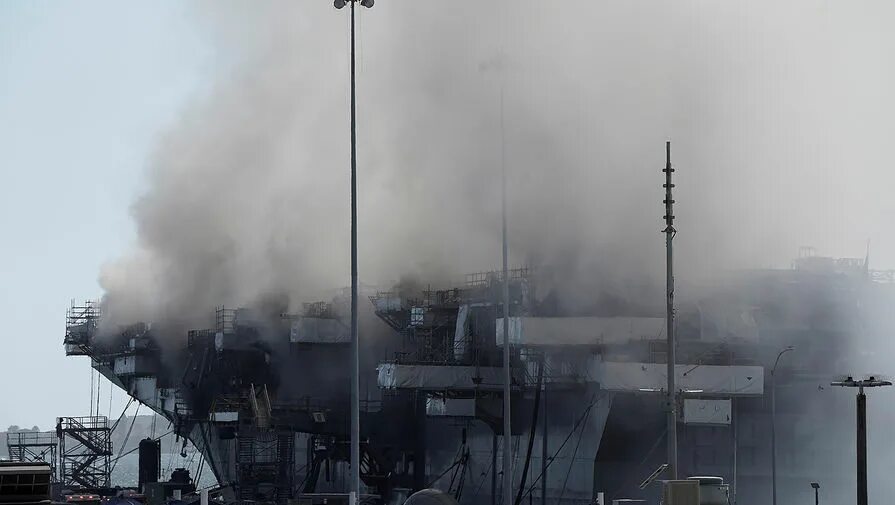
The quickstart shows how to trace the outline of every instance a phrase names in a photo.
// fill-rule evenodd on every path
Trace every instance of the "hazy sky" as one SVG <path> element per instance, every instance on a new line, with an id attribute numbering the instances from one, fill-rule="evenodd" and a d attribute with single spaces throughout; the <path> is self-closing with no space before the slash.
<path id="1" fill-rule="evenodd" d="M 59 2 L 0 2 L 0 228 L 3 238 L 0 252 L 0 313 L 3 321 L 0 336 L 0 430 L 13 423 L 50 429 L 55 415 L 86 415 L 89 408 L 90 368 L 86 358 L 65 358 L 62 346 L 65 311 L 71 298 L 98 297 L 101 293 L 97 281 L 99 268 L 110 256 L 121 252 L 134 237 L 128 209 L 139 190 L 149 151 L 160 131 L 175 120 L 185 101 L 202 90 L 212 54 L 195 27 L 183 2 L 169 1 L 126 4 L 112 1 Z M 121 407 L 118 393 L 112 415 L 116 417 Z M 108 395 L 103 392 L 103 412 L 107 411 Z"/>
<path id="2" fill-rule="evenodd" d="M 509 111 L 508 156 L 529 189 L 550 183 L 552 202 L 582 201 L 579 227 L 598 231 L 594 239 L 657 245 L 646 257 L 660 259 L 662 142 L 670 136 L 675 142 L 680 257 L 695 263 L 726 263 L 721 255 L 738 254 L 737 264 L 786 266 L 801 244 L 834 256 L 863 256 L 866 239 L 874 240 L 873 266 L 895 268 L 892 152 L 895 37 L 890 33 L 895 3 L 888 1 L 697 2 L 591 1 L 421 2 L 417 0 L 380 0 L 361 25 L 362 118 L 365 136 L 360 148 L 378 177 L 362 196 L 388 212 L 361 216 L 363 232 L 397 244 L 423 242 L 450 261 L 475 241 L 429 232 L 427 219 L 408 229 L 389 216 L 408 216 L 432 201 L 436 218 L 455 217 L 466 232 L 480 219 L 477 206 L 443 212 L 453 195 L 469 189 L 450 180 L 495 165 L 497 79 L 485 75 L 501 49 L 507 53 Z M 325 167 L 344 166 L 346 141 L 329 131 L 345 131 L 344 21 L 327 0 L 249 3 L 0 1 L 0 315 L 0 426 L 38 424 L 47 430 L 56 415 L 87 415 L 91 372 L 85 358 L 65 358 L 62 346 L 65 310 L 71 298 L 95 298 L 103 294 L 97 282 L 103 264 L 127 254 L 136 237 L 130 206 L 148 188 L 147 170 L 160 149 L 162 164 L 176 165 L 178 140 L 190 146 L 189 135 L 209 133 L 184 162 L 240 152 L 224 142 L 251 144 L 249 162 L 274 158 L 260 174 L 297 173 L 300 185 L 277 187 L 277 178 L 254 178 L 232 162 L 233 172 L 278 191 L 287 211 L 321 213 L 292 204 L 345 209 L 343 172 L 315 179 L 293 171 L 296 159 Z M 520 203 L 513 216 L 529 215 L 541 231 L 555 228 L 550 206 Z M 233 122 L 226 132 L 219 118 L 253 118 L 256 111 L 283 122 L 283 126 Z M 261 214 L 240 224 L 249 230 L 267 219 L 250 194 L 240 204 Z M 591 174 L 587 184 L 556 185 L 548 169 L 560 176 Z M 222 79 L 232 67 L 255 57 L 233 82 Z M 308 199 L 291 198 L 291 190 L 311 187 Z M 414 201 L 398 201 L 397 191 L 417 192 Z M 378 261 L 374 254 L 362 254 L 362 267 Z M 330 231 L 333 243 L 345 244 L 340 230 Z M 205 109 L 187 106 L 211 97 Z M 112 410 L 116 416 L 123 402 L 119 393 Z M 285 219 L 283 235 L 295 228 Z"/>

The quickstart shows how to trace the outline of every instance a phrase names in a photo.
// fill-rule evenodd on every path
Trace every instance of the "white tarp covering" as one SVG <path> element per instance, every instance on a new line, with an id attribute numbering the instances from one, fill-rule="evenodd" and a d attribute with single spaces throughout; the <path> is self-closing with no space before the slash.
<path id="1" fill-rule="evenodd" d="M 214 422 L 238 422 L 239 413 L 235 411 L 226 411 L 222 412 L 210 412 L 210 420 Z"/>
<path id="2" fill-rule="evenodd" d="M 510 323 L 508 328 L 510 344 L 531 346 L 550 345 L 591 345 L 604 343 L 623 342 L 633 339 L 656 338 L 664 334 L 665 318 L 627 317 L 510 317 Z M 496 342 L 498 346 L 503 346 L 503 318 L 497 318 L 496 323 Z"/>
<path id="3" fill-rule="evenodd" d="M 316 343 L 321 344 L 326 343 L 339 344 L 351 342 L 350 332 L 341 322 L 335 319 L 303 317 L 292 322 L 290 334 L 290 342 L 297 343 Z"/>
<path id="4" fill-rule="evenodd" d="M 710 395 L 718 394 L 727 395 L 763 395 L 763 368 L 759 366 L 729 366 L 680 364 L 675 366 L 676 378 L 676 387 L 685 392 Z M 663 391 L 667 384 L 667 364 L 650 363 L 598 362 L 596 374 L 602 389 L 626 392 Z"/>
<path id="5" fill-rule="evenodd" d="M 684 399 L 683 412 L 683 423 L 689 424 L 729 425 L 731 422 L 731 400 L 727 399 L 716 400 L 712 399 L 706 399 L 688 398 Z"/>
<path id="6" fill-rule="evenodd" d="M 400 297 L 393 295 L 385 295 L 374 298 L 374 307 L 377 312 L 381 312 L 400 311 L 402 307 L 402 302 Z"/>
<path id="7" fill-rule="evenodd" d="M 474 389 L 476 385 L 473 379 L 477 377 L 481 379 L 478 389 L 487 390 L 501 390 L 503 383 L 502 368 L 492 367 L 483 367 L 463 366 L 421 365 L 404 365 L 392 363 L 381 363 L 378 368 L 378 386 L 387 389 L 419 389 L 439 391 L 447 389 Z"/>
<path id="8" fill-rule="evenodd" d="M 182 397 L 178 393 L 179 390 L 175 388 L 159 388 L 157 393 L 158 397 L 158 407 L 166 411 L 174 412 L 178 401 L 182 401 Z"/>
<path id="9" fill-rule="evenodd" d="M 458 314 L 455 327 L 454 345 L 453 346 L 455 359 L 461 359 L 465 354 L 467 345 L 466 330 L 467 325 L 466 324 L 469 312 L 469 305 L 461 305 L 458 309 Z"/>
<path id="10" fill-rule="evenodd" d="M 133 381 L 132 386 L 131 395 L 144 404 L 151 406 L 157 406 L 158 395 L 156 387 L 156 377 L 138 377 Z"/>
<path id="11" fill-rule="evenodd" d="M 126 355 L 116 357 L 114 363 L 113 368 L 115 375 L 151 375 L 155 367 L 152 364 L 151 360 L 145 356 L 137 355 Z"/>
<path id="12" fill-rule="evenodd" d="M 432 416 L 455 417 L 475 417 L 475 399 L 443 398 L 429 396 L 426 401 L 426 407 L 427 415 Z"/>

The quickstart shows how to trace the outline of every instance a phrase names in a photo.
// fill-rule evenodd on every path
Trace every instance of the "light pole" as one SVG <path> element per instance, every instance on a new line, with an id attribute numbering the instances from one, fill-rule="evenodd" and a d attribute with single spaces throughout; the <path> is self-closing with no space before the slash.
<path id="1" fill-rule="evenodd" d="M 819 505 L 819 483 L 815 482 L 811 482 L 811 486 L 814 490 L 815 496 L 815 505 Z"/>
<path id="2" fill-rule="evenodd" d="M 772 479 L 772 505 L 777 505 L 777 482 L 776 459 L 776 380 L 775 375 L 777 366 L 782 355 L 785 353 L 793 350 L 794 346 L 788 346 L 780 351 L 777 356 L 771 371 L 771 421 L 772 425 L 771 438 L 771 449 Z"/>
<path id="3" fill-rule="evenodd" d="M 863 388 L 891 386 L 892 382 L 883 380 L 879 380 L 872 376 L 866 379 L 856 381 L 850 376 L 843 381 L 832 382 L 831 386 L 852 387 L 858 387 L 858 392 L 856 399 L 857 462 L 856 472 L 857 476 L 857 505 L 868 505 L 867 477 L 866 399 Z"/>
<path id="4" fill-rule="evenodd" d="M 357 236 L 356 131 L 355 35 L 355 3 L 359 2 L 366 8 L 373 7 L 374 0 L 334 0 L 334 7 L 341 10 L 346 4 L 350 4 L 350 154 L 351 232 L 351 366 L 351 386 L 350 415 L 351 419 L 350 440 L 350 505 L 356 505 L 359 496 L 360 486 L 360 461 L 359 376 L 358 308 Z"/>
<path id="5" fill-rule="evenodd" d="M 502 229 L 502 282 L 503 334 L 503 442 L 502 475 L 503 505 L 509 505 L 512 499 L 513 480 L 511 430 L 512 425 L 511 418 L 511 353 L 509 337 L 509 281 L 508 258 L 507 217 L 507 190 L 505 154 L 503 91 L 501 91 L 501 117 L 501 185 L 502 205 L 501 209 Z"/>

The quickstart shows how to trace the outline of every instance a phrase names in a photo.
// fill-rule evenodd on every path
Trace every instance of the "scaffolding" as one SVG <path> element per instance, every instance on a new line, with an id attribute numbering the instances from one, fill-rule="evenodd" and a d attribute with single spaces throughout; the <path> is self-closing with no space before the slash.
<path id="1" fill-rule="evenodd" d="M 53 432 L 23 431 L 7 433 L 7 444 L 9 457 L 11 461 L 30 463 L 44 462 L 50 465 L 52 479 L 55 481 L 56 475 L 56 460 L 58 441 L 57 435 Z"/>
<path id="2" fill-rule="evenodd" d="M 110 458 L 112 454 L 111 433 L 107 416 L 93 416 L 89 417 L 58 417 L 56 431 L 59 443 L 60 479 L 63 484 L 69 486 L 79 486 L 86 489 L 95 489 L 109 486 L 110 474 Z"/>
<path id="3" fill-rule="evenodd" d="M 238 485 L 240 499 L 247 501 L 251 500 L 283 503 L 292 497 L 294 461 L 294 433 L 287 431 L 255 430 L 243 428 L 238 439 Z"/>
<path id="4" fill-rule="evenodd" d="M 474 287 L 489 286 L 495 283 L 503 280 L 503 271 L 485 271 L 466 274 L 465 279 L 465 283 L 467 287 Z M 508 275 L 510 282 L 514 282 L 528 280 L 531 274 L 529 266 L 520 267 L 508 270 Z"/>
<path id="5" fill-rule="evenodd" d="M 66 331 L 64 341 L 65 350 L 67 356 L 78 355 L 88 355 L 90 342 L 96 330 L 101 315 L 100 304 L 96 301 L 88 301 L 81 304 L 76 304 L 72 299 L 71 306 L 66 312 Z"/>
<path id="6" fill-rule="evenodd" d="M 216 308 L 215 323 L 216 321 L 215 328 L 217 333 L 232 334 L 236 332 L 236 328 L 237 310 L 223 306 L 221 306 Z"/>

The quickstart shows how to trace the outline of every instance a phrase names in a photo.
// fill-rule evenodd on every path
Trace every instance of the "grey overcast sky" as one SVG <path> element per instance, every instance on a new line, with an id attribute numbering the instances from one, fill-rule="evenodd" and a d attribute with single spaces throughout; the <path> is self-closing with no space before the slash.
<path id="1" fill-rule="evenodd" d="M 159 132 L 173 121 L 189 97 L 201 91 L 211 55 L 184 2 L 47 1 L 0 2 L 0 228 L 3 237 L 0 249 L 0 342 L 0 430 L 13 423 L 50 429 L 56 415 L 87 415 L 91 376 L 86 358 L 65 358 L 61 345 L 65 311 L 71 299 L 97 297 L 102 293 L 96 281 L 101 264 L 124 249 L 135 238 L 128 208 L 138 192 L 149 152 Z M 123 395 L 115 393 L 113 415 L 120 411 Z M 107 393 L 103 393 L 103 413 L 108 407 Z"/>

